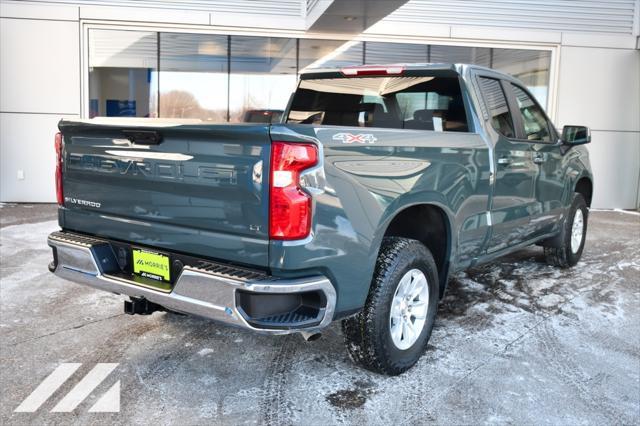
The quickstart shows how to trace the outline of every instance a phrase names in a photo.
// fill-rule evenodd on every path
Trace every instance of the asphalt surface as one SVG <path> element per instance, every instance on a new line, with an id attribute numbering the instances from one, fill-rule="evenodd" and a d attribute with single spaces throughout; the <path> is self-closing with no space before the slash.
<path id="1" fill-rule="evenodd" d="M 164 313 L 143 316 L 124 316 L 120 297 L 59 280 L 45 269 L 51 255 L 45 241 L 47 234 L 56 229 L 55 208 L 45 206 L 2 205 L 0 309 L 0 423 L 4 425 L 41 424 L 294 424 L 315 425 L 338 424 L 640 424 L 640 216 L 636 213 L 592 212 L 585 254 L 577 267 L 565 271 L 544 265 L 540 248 L 529 248 L 500 261 L 453 276 L 440 309 L 428 350 L 416 367 L 401 376 L 390 378 L 367 372 L 349 362 L 338 324 L 331 326 L 321 339 L 308 344 L 298 336 L 271 337 L 255 335 L 195 318 Z M 116 370 L 70 414 L 49 412 L 96 363 L 118 363 Z M 79 370 L 34 413 L 16 413 L 15 408 L 61 363 L 83 363 Z M 119 379 L 121 383 L 120 413 L 89 413 L 90 407 Z"/>

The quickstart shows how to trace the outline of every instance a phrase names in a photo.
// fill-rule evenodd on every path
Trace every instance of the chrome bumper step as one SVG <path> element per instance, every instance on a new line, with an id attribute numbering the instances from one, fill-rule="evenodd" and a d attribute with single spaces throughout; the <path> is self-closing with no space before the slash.
<path id="1" fill-rule="evenodd" d="M 261 272 L 201 261 L 192 266 L 184 266 L 171 291 L 167 292 L 142 286 L 135 282 L 112 274 L 119 268 L 114 251 L 108 240 L 62 231 L 52 233 L 47 241 L 54 251 L 54 259 L 49 268 L 54 274 L 64 279 L 106 291 L 135 298 L 142 298 L 171 310 L 203 317 L 231 325 L 262 333 L 275 334 L 287 334 L 295 332 L 315 332 L 329 325 L 333 318 L 336 299 L 335 289 L 325 276 L 314 276 L 292 279 L 278 279 Z M 239 303 L 238 293 L 253 295 L 269 295 L 273 297 L 298 296 L 315 293 L 321 293 L 322 305 L 312 317 L 297 315 L 292 312 L 284 312 L 262 318 L 250 318 Z M 276 316 L 289 322 L 274 322 Z"/>

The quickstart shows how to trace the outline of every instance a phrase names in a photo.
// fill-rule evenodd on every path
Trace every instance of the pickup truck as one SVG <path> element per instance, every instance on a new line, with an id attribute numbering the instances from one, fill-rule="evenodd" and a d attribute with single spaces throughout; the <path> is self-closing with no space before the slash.
<path id="1" fill-rule="evenodd" d="M 320 70 L 304 73 L 279 123 L 217 124 L 184 123 L 134 119 L 61 121 L 54 143 L 57 154 L 56 183 L 60 230 L 47 238 L 54 254 L 49 269 L 59 277 L 127 297 L 124 312 L 135 314 L 169 311 L 196 315 L 260 333 L 277 334 L 301 333 L 309 341 L 335 320 L 341 320 L 348 353 L 354 361 L 371 370 L 394 376 L 412 367 L 425 350 L 433 328 L 437 307 L 451 274 L 534 244 L 542 246 L 548 262 L 561 268 L 576 265 L 583 251 L 593 184 L 586 144 L 591 132 L 584 126 L 565 126 L 560 135 L 536 100 L 520 81 L 491 69 L 459 64 L 409 64 Z"/>

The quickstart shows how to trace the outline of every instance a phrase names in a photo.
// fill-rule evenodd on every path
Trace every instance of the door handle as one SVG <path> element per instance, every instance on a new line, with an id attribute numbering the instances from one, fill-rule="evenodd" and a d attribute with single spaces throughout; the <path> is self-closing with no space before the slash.
<path id="1" fill-rule="evenodd" d="M 510 158 L 504 157 L 502 157 L 497 160 L 497 161 L 499 165 L 507 165 L 511 164 L 512 160 Z"/>
<path id="2" fill-rule="evenodd" d="M 541 164 L 545 162 L 545 160 L 544 156 L 537 156 L 532 160 L 537 164 Z"/>

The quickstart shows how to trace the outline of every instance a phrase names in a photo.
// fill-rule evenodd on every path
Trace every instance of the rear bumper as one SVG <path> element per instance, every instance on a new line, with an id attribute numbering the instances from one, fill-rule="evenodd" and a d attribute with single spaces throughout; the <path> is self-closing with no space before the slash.
<path id="1" fill-rule="evenodd" d="M 287 334 L 297 332 L 311 333 L 326 327 L 332 321 L 336 302 L 336 292 L 330 281 L 325 276 L 314 276 L 296 279 L 279 279 L 259 274 L 240 274 L 211 272 L 221 268 L 202 266 L 184 266 L 171 291 L 166 292 L 144 287 L 130 280 L 108 273 L 117 269 L 117 261 L 113 250 L 108 241 L 66 232 L 55 232 L 48 237 L 48 243 L 53 249 L 54 259 L 49 268 L 54 274 L 64 279 L 113 293 L 145 299 L 171 310 L 199 316 L 257 332 L 271 334 Z M 266 299 L 254 298 L 258 300 L 267 300 L 271 297 L 290 295 L 299 296 L 314 295 L 317 302 L 316 308 L 308 310 L 302 315 L 298 311 L 292 310 L 261 318 L 252 318 L 242 306 L 242 301 L 255 295 L 269 295 Z"/>

